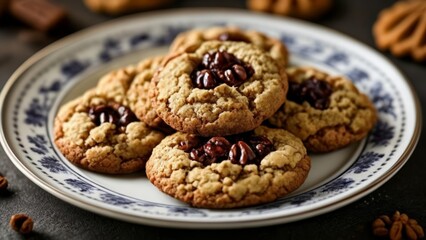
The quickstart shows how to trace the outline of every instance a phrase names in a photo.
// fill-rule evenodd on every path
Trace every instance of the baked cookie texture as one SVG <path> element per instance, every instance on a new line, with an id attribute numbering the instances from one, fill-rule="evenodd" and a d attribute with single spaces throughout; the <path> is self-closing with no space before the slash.
<path id="1" fill-rule="evenodd" d="M 325 14 L 329 10 L 332 5 L 333 1 L 331 0 L 247 0 L 247 5 L 249 9 L 257 11 L 267 12 L 293 17 L 311 20 L 319 17 Z"/>
<path id="2" fill-rule="evenodd" d="M 280 64 L 285 68 L 288 64 L 288 58 L 289 54 L 286 46 L 278 39 L 266 35 L 260 32 L 252 30 L 243 30 L 234 26 L 225 26 L 227 27 L 222 27 L 200 28 L 180 33 L 171 44 L 169 50 L 171 53 L 176 52 L 189 52 L 194 51 L 204 42 L 213 40 L 230 41 L 241 41 L 253 44 L 267 52 Z"/>
<path id="3" fill-rule="evenodd" d="M 157 113 L 165 122 L 176 130 L 206 136 L 230 135 L 252 130 L 258 126 L 267 118 L 273 115 L 285 100 L 287 89 L 287 77 L 284 69 L 280 67 L 270 55 L 253 45 L 242 42 L 218 41 L 208 41 L 199 46 L 195 52 L 183 53 L 169 59 L 162 69 L 155 75 L 151 92 L 154 107 Z M 253 67 L 254 73 L 247 81 L 238 86 L 230 86 L 223 83 L 211 89 L 203 89 L 195 87 L 191 79 L 191 74 L 203 60 L 203 56 L 207 53 L 221 50 L 227 52 Z"/>
<path id="4" fill-rule="evenodd" d="M 101 95 L 116 102 L 128 105 L 138 118 L 146 123 L 148 126 L 162 130 L 165 132 L 172 132 L 172 129 L 157 115 L 155 110 L 152 105 L 151 99 L 149 98 L 148 93 L 153 75 L 161 65 L 164 58 L 163 56 L 157 56 L 155 57 L 147 58 L 134 65 L 126 66 L 112 71 L 102 77 L 99 81 L 96 87 L 96 92 Z"/>
<path id="5" fill-rule="evenodd" d="M 173 129 L 164 122 L 157 114 L 152 104 L 151 98 L 149 95 L 149 91 L 151 87 L 151 82 L 155 73 L 162 66 L 164 59 L 163 55 L 158 57 L 150 58 L 142 61 L 137 65 L 138 73 L 135 77 L 130 86 L 127 92 L 127 97 L 129 102 L 129 106 L 139 119 L 140 119 L 150 126 L 161 130 L 167 133 L 173 132 Z"/>
<path id="6" fill-rule="evenodd" d="M 398 57 L 406 56 L 410 56 L 417 61 L 426 61 L 426 1 L 418 0 L 412 0 L 410 1 L 401 1 L 397 2 L 392 6 L 380 12 L 377 20 L 373 27 L 373 33 L 376 44 L 381 50 L 389 50 L 394 55 Z"/>
<path id="7" fill-rule="evenodd" d="M 106 106 L 113 107 L 122 106 L 123 102 L 118 101 L 114 102 L 106 96 L 98 93 L 96 89 L 91 89 L 79 97 L 67 103 L 61 107 L 54 121 L 54 141 L 57 147 L 70 162 L 80 167 L 96 172 L 112 174 L 121 174 L 135 172 L 144 168 L 146 162 L 150 155 L 153 148 L 164 138 L 164 134 L 150 128 L 144 123 L 140 121 L 133 121 L 120 126 L 113 122 L 102 122 L 97 125 L 92 119 L 89 113 L 93 107 Z M 130 113 L 126 112 L 122 115 L 130 115 Z"/>
<path id="8" fill-rule="evenodd" d="M 355 87 L 351 81 L 342 76 L 332 76 L 313 68 L 306 67 L 288 69 L 289 82 L 301 83 L 309 79 L 317 79 L 327 82 L 331 87 L 331 94 L 329 97 L 329 106 L 324 109 L 318 109 L 312 106 L 306 101 L 299 103 L 288 99 L 285 103 L 268 121 L 272 126 L 285 129 L 302 139 L 308 151 L 317 152 L 329 152 L 346 146 L 365 137 L 375 124 L 377 119 L 376 111 L 371 101 Z"/>
<path id="9" fill-rule="evenodd" d="M 156 8 L 166 5 L 173 0 L 158 0 L 154 1 L 148 0 L 116 0 L 112 1 L 96 0 L 84 0 L 84 2 L 88 8 L 95 12 L 99 12 L 108 14 L 113 15 L 117 15 L 132 12 L 149 9 Z"/>
<path id="10" fill-rule="evenodd" d="M 267 137 L 274 145 L 275 151 L 271 152 L 262 159 L 259 165 L 253 164 L 241 165 L 232 163 L 228 160 L 204 166 L 199 162 L 190 159 L 189 154 L 179 148 L 179 143 L 188 140 L 192 135 L 178 132 L 165 138 L 154 150 L 146 166 L 146 173 L 150 181 L 162 191 L 195 207 L 212 208 L 234 208 L 270 202 L 288 194 L 298 188 L 305 180 L 310 169 L 310 159 L 301 140 L 283 129 L 273 129 L 261 126 L 254 130 L 254 135 Z"/>
<path id="11" fill-rule="evenodd" d="M 129 102 L 127 98 L 127 92 L 136 76 L 140 71 L 144 71 L 145 69 L 138 68 L 136 65 L 131 65 L 123 67 L 111 71 L 101 77 L 98 82 L 96 86 L 92 91 L 96 92 L 96 94 L 103 96 L 107 99 L 121 104 L 129 105 Z"/>

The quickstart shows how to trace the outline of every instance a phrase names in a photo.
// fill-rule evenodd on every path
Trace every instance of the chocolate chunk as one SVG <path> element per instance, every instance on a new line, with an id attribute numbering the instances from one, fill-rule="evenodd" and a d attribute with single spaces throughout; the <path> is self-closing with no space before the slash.
<path id="1" fill-rule="evenodd" d="M 266 136 L 255 136 L 247 133 L 223 137 L 213 137 L 208 140 L 200 137 L 196 140 L 194 136 L 187 141 L 178 142 L 178 148 L 188 153 L 191 160 L 197 161 L 206 166 L 214 163 L 218 163 L 228 159 L 233 163 L 242 165 L 253 164 L 259 164 L 263 158 L 271 152 L 275 150 L 271 141 Z"/>
<path id="2" fill-rule="evenodd" d="M 193 77 L 195 78 L 194 85 L 198 88 L 207 89 L 211 89 L 218 85 L 213 74 L 210 70 L 204 69 L 200 71 L 198 71 L 196 72 L 196 76 Z"/>
<path id="3" fill-rule="evenodd" d="M 306 101 L 314 108 L 323 110 L 329 107 L 330 101 L 330 96 L 333 92 L 332 87 L 328 82 L 314 78 L 311 78 L 306 80 L 299 84 L 292 81 L 289 82 L 289 91 L 287 96 L 288 100 L 293 101 L 300 104 Z"/>
<path id="4" fill-rule="evenodd" d="M 242 165 L 250 164 L 255 162 L 252 162 L 256 159 L 256 155 L 248 144 L 243 141 L 239 141 L 235 144 L 233 144 L 229 153 L 229 159 L 230 159 L 232 163 L 238 163 Z"/>
<path id="5" fill-rule="evenodd" d="M 90 118 L 98 126 L 104 123 L 108 122 L 124 128 L 132 122 L 139 121 L 133 112 L 128 108 L 124 106 L 117 105 L 117 106 L 100 105 L 98 106 L 93 106 L 89 109 L 88 113 Z"/>
<path id="6" fill-rule="evenodd" d="M 254 69 L 248 64 L 244 63 L 232 54 L 221 50 L 216 52 L 210 53 L 206 53 L 203 57 L 202 61 L 198 67 L 192 72 L 191 77 L 193 84 L 196 88 L 207 89 L 211 89 L 223 83 L 224 83 L 230 86 L 239 86 L 250 78 L 254 73 Z"/>
<path id="7" fill-rule="evenodd" d="M 9 7 L 10 12 L 14 17 L 38 30 L 45 32 L 51 30 L 61 23 L 65 19 L 66 15 L 65 10 L 61 7 L 50 2 L 46 0 L 12 0 Z"/>

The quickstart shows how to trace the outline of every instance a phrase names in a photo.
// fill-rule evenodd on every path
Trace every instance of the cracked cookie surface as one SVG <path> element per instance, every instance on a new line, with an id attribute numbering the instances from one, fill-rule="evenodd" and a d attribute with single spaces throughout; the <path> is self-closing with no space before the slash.
<path id="1" fill-rule="evenodd" d="M 233 41 L 241 41 L 253 44 L 269 53 L 282 67 L 286 67 L 288 63 L 288 55 L 287 47 L 279 40 L 254 30 L 243 30 L 234 26 L 229 26 L 225 27 L 216 27 L 195 29 L 181 33 L 175 38 L 170 47 L 170 52 L 191 52 L 204 42 L 212 40 Z"/>
<path id="2" fill-rule="evenodd" d="M 146 173 L 150 181 L 162 191 L 195 207 L 212 208 L 231 208 L 247 206 L 270 202 L 288 194 L 302 185 L 306 178 L 310 169 L 310 159 L 301 140 L 283 129 L 273 129 L 261 126 L 252 131 L 254 135 L 267 137 L 274 146 L 274 150 L 264 157 L 258 165 L 254 164 L 241 165 L 232 163 L 230 159 L 204 166 L 201 162 L 191 160 L 188 153 L 180 149 L 179 144 L 196 136 L 179 132 L 165 138 L 154 150 L 146 166 Z"/>
<path id="3" fill-rule="evenodd" d="M 285 100 L 287 89 L 287 77 L 284 69 L 279 67 L 273 59 L 262 50 L 253 45 L 242 42 L 216 41 L 209 41 L 202 44 L 195 52 L 180 54 L 168 60 L 162 69 L 156 74 L 151 94 L 157 114 L 169 125 L 176 130 L 205 136 L 222 135 L 230 135 L 252 130 L 258 126 L 278 109 Z M 222 83 L 211 89 L 202 89 L 193 85 L 191 74 L 203 62 L 203 56 L 214 51 L 226 51 L 253 68 L 254 74 L 239 86 L 232 86 Z"/>
<path id="4" fill-rule="evenodd" d="M 372 103 L 366 95 L 361 93 L 350 80 L 342 76 L 333 76 L 313 68 L 308 67 L 288 68 L 289 83 L 302 83 L 311 79 L 315 79 L 327 82 L 331 88 L 331 93 L 327 107 L 320 109 L 313 107 L 309 101 L 298 102 L 287 99 L 286 103 L 267 121 L 273 126 L 285 129 L 302 139 L 307 149 L 313 152 L 329 152 L 344 147 L 365 137 L 373 127 L 377 119 L 376 111 Z M 291 89 L 287 95 L 291 97 Z"/>
<path id="5" fill-rule="evenodd" d="M 96 87 L 97 93 L 105 96 L 109 99 L 111 99 L 117 102 L 121 102 L 129 106 L 132 111 L 136 114 L 136 116 L 150 126 L 167 132 L 172 132 L 171 128 L 165 124 L 163 120 L 157 115 L 155 110 L 152 105 L 151 100 L 148 95 L 148 92 L 152 78 L 155 72 L 161 65 L 164 56 L 157 56 L 145 59 L 134 65 L 131 65 L 114 70 L 102 77 L 99 81 Z"/>
<path id="6" fill-rule="evenodd" d="M 96 89 L 90 89 L 81 96 L 67 103 L 61 107 L 55 119 L 54 128 L 55 143 L 58 148 L 71 163 L 91 171 L 112 174 L 121 174 L 134 172 L 143 169 L 153 149 L 164 137 L 162 133 L 152 129 L 135 117 L 132 120 L 130 110 L 126 109 L 124 104 L 121 100 L 114 101 L 104 95 L 97 93 Z M 120 113 L 119 117 L 114 117 L 114 111 L 120 107 L 126 110 Z M 99 111 L 95 121 L 93 114 Z"/>
<path id="7" fill-rule="evenodd" d="M 150 58 L 140 62 L 136 68 L 140 69 L 131 84 L 127 92 L 127 97 L 129 102 L 129 106 L 136 115 L 139 118 L 151 127 L 159 129 L 167 133 L 173 132 L 173 129 L 164 122 L 157 114 L 153 106 L 149 93 L 150 88 L 152 79 L 155 73 L 161 66 L 162 62 L 164 59 L 163 55 L 158 57 Z"/>

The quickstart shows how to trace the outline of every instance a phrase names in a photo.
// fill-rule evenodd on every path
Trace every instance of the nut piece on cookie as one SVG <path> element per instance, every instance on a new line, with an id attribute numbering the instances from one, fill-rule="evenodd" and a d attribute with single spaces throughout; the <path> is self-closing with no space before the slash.
<path id="1" fill-rule="evenodd" d="M 203 137 L 178 132 L 165 138 L 154 150 L 146 166 L 147 177 L 160 190 L 172 196 L 195 207 L 208 208 L 234 208 L 254 205 L 273 201 L 290 193 L 301 186 L 309 173 L 311 161 L 301 140 L 283 129 L 273 129 L 261 126 L 253 131 L 238 135 L 227 136 Z"/>
<path id="2" fill-rule="evenodd" d="M 227 41 L 239 41 L 253 44 L 267 52 L 280 64 L 284 67 L 287 67 L 288 63 L 288 52 L 286 46 L 279 40 L 275 38 L 267 36 L 265 34 L 252 30 L 243 30 L 237 27 L 231 26 L 225 27 L 216 27 L 195 29 L 181 33 L 175 38 L 170 47 L 170 52 L 183 52 L 181 51 L 189 52 L 198 48 L 203 42 L 212 40 Z"/>
<path id="3" fill-rule="evenodd" d="M 145 164 L 153 149 L 164 137 L 162 133 L 150 128 L 144 123 L 138 120 L 134 114 L 127 106 L 122 103 L 112 101 L 105 96 L 96 93 L 96 89 L 91 89 L 81 96 L 65 104 L 59 111 L 55 119 L 54 128 L 55 144 L 65 157 L 72 163 L 80 167 L 96 172 L 112 174 L 121 174 L 135 172 L 144 168 Z"/>
<path id="4" fill-rule="evenodd" d="M 391 7 L 382 11 L 373 27 L 373 34 L 375 38 L 376 44 L 381 50 L 390 50 L 392 54 L 398 57 L 407 56 L 411 55 L 414 60 L 421 61 L 426 61 L 426 43 L 425 39 L 426 33 L 426 1 L 418 0 L 413 0 L 411 1 L 400 1 L 396 3 Z"/>
<path id="5" fill-rule="evenodd" d="M 305 19 L 314 19 L 320 17 L 328 11 L 332 5 L 332 0 L 247 0 L 247 4 L 248 8 L 252 10 L 265 12 L 269 12 L 281 15 Z"/>
<path id="6" fill-rule="evenodd" d="M 268 121 L 272 126 L 285 129 L 302 139 L 308 151 L 317 152 L 329 152 L 344 147 L 365 137 L 375 124 L 377 119 L 376 111 L 372 103 L 367 96 L 359 92 L 350 80 L 342 76 L 331 76 L 314 68 L 304 67 L 288 69 L 289 85 L 289 89 L 286 102 Z"/>
<path id="7" fill-rule="evenodd" d="M 167 61 L 162 69 L 155 75 L 150 95 L 157 113 L 167 124 L 179 131 L 207 136 L 236 134 L 252 130 L 257 127 L 267 118 L 273 115 L 285 100 L 287 89 L 287 78 L 284 69 L 279 67 L 275 60 L 261 49 L 251 44 L 242 42 L 220 41 L 206 41 L 196 51 L 177 55 Z"/>

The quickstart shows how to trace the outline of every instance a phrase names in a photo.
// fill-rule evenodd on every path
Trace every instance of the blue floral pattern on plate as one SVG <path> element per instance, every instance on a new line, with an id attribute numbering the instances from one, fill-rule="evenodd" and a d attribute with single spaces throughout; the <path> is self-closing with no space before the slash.
<path id="1" fill-rule="evenodd" d="M 379 120 L 375 128 L 365 142 L 364 147 L 352 165 L 339 175 L 321 185 L 290 197 L 280 199 L 272 203 L 243 209 L 238 211 L 225 211 L 211 214 L 209 210 L 153 202 L 132 197 L 115 192 L 92 181 L 70 167 L 59 153 L 55 151 L 50 134 L 52 112 L 57 111 L 53 107 L 62 93 L 89 72 L 130 53 L 167 46 L 179 32 L 198 26 L 227 25 L 222 22 L 211 20 L 198 16 L 198 21 L 185 19 L 180 21 L 158 24 L 150 28 L 135 28 L 128 31 L 115 30 L 100 37 L 87 40 L 73 49 L 69 49 L 58 58 L 53 58 L 36 72 L 33 78 L 18 89 L 18 97 L 12 102 L 14 111 L 11 117 L 12 127 L 12 138 L 18 143 L 18 147 L 25 156 L 25 160 L 37 167 L 42 175 L 52 179 L 59 186 L 68 190 L 73 195 L 108 206 L 118 211 L 125 209 L 148 216 L 177 217 L 181 219 L 194 219 L 208 221 L 212 219 L 237 219 L 242 216 L 271 214 L 322 203 L 346 193 L 357 187 L 373 181 L 382 168 L 389 164 L 394 164 L 390 160 L 399 147 L 399 143 L 406 130 L 407 112 L 403 109 L 409 107 L 404 101 L 393 81 L 373 63 L 364 57 L 338 45 L 319 39 L 312 35 L 288 31 L 275 25 L 266 27 L 257 26 L 259 30 L 269 32 L 288 45 L 291 55 L 347 76 L 371 98 L 377 109 L 379 116 Z M 256 27 L 235 19 L 230 25 L 238 25 L 243 28 Z M 45 78 L 47 72 L 52 73 L 55 77 Z"/>

